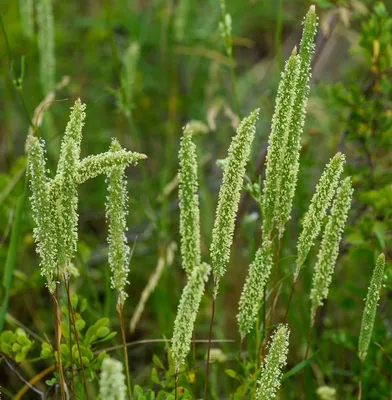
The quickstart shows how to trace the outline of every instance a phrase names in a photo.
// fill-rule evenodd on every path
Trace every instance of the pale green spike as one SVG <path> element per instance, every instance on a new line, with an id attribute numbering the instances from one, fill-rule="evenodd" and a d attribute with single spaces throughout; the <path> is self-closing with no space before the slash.
<path id="1" fill-rule="evenodd" d="M 305 261 L 310 249 L 313 245 L 315 240 L 319 234 L 323 220 L 330 205 L 340 179 L 345 161 L 345 156 L 341 153 L 337 153 L 325 168 L 312 199 L 308 210 L 303 219 L 301 236 L 299 238 L 297 247 L 298 251 L 296 266 L 296 270 L 294 280 L 296 280 L 298 276 L 301 267 Z"/>
<path id="2" fill-rule="evenodd" d="M 272 261 L 271 242 L 265 239 L 256 253 L 255 258 L 249 267 L 248 275 L 241 294 L 239 305 L 239 311 L 237 315 L 237 320 L 241 339 L 244 339 L 254 326 L 263 296 L 265 288 L 272 269 Z"/>
<path id="3" fill-rule="evenodd" d="M 323 305 L 323 301 L 327 298 L 332 277 L 339 251 L 339 247 L 342 235 L 347 219 L 349 210 L 351 206 L 352 195 L 353 191 L 350 177 L 348 177 L 342 183 L 338 190 L 332 206 L 331 213 L 328 219 L 323 236 L 314 271 L 311 291 L 310 295 L 311 303 L 311 324 L 313 325 L 317 309 Z"/>
<path id="4" fill-rule="evenodd" d="M 42 89 L 45 95 L 55 88 L 55 56 L 54 52 L 55 47 L 54 32 L 53 11 L 52 0 L 37 0 L 37 14 L 38 36 L 38 43 L 40 62 L 40 77 Z"/>
<path id="5" fill-rule="evenodd" d="M 49 193 L 49 187 L 50 183 L 46 170 L 45 149 L 44 140 L 31 136 L 29 139 L 29 152 L 28 169 L 32 194 L 30 198 L 32 206 L 33 216 L 36 226 L 34 229 L 34 237 L 37 243 L 37 251 L 40 256 L 41 262 L 41 274 L 46 278 L 49 291 L 53 293 L 56 287 L 55 282 L 57 264 L 56 243 L 57 239 L 54 234 L 54 222 L 51 213 L 51 207 Z"/>
<path id="6" fill-rule="evenodd" d="M 122 363 L 114 359 L 110 358 L 105 358 L 102 363 L 100 376 L 99 387 L 99 398 L 102 400 L 125 400 L 127 390 L 125 382 L 125 376 L 123 371 L 123 367 Z"/>
<path id="7" fill-rule="evenodd" d="M 380 253 L 376 263 L 368 290 L 363 314 L 358 346 L 358 355 L 361 360 L 364 361 L 367 355 L 368 350 L 373 330 L 380 294 L 384 279 L 385 261 L 385 255 Z"/>
<path id="8" fill-rule="evenodd" d="M 194 268 L 188 278 L 188 281 L 182 293 L 174 325 L 174 328 L 172 340 L 172 356 L 175 362 L 177 372 L 184 362 L 189 352 L 191 343 L 192 335 L 194 329 L 194 325 L 206 284 L 211 268 L 205 263 L 202 264 Z"/>
<path id="9" fill-rule="evenodd" d="M 200 241 L 200 220 L 199 201 L 197 192 L 198 188 L 197 166 L 196 147 L 192 140 L 193 132 L 190 127 L 186 126 L 184 132 L 181 142 L 179 154 L 179 158 L 180 166 L 178 175 L 179 179 L 179 197 L 180 219 L 181 251 L 182 261 L 182 265 L 188 276 L 195 267 L 200 265 L 201 260 Z"/>
<path id="10" fill-rule="evenodd" d="M 288 126 L 292 112 L 292 107 L 296 93 L 295 86 L 298 71 L 297 67 L 298 63 L 297 51 L 294 47 L 292 54 L 287 62 L 278 87 L 274 114 L 272 120 L 271 132 L 269 137 L 266 167 L 266 177 L 264 183 L 262 204 L 263 220 L 263 236 L 270 237 L 274 224 L 275 207 L 278 203 L 278 199 L 280 180 L 282 173 L 283 158 L 285 154 L 287 140 Z"/>
<path id="11" fill-rule="evenodd" d="M 282 374 L 282 369 L 287 365 L 287 359 L 289 343 L 289 336 L 290 332 L 287 325 L 280 325 L 275 331 L 269 342 L 269 350 L 264 364 L 262 370 L 261 375 L 257 383 L 257 388 L 255 396 L 255 400 L 271 400 L 275 399 L 281 384 Z"/>
<path id="12" fill-rule="evenodd" d="M 255 127 L 258 116 L 259 110 L 257 109 L 241 121 L 236 134 L 232 140 L 225 163 L 223 177 L 223 181 L 221 186 L 212 236 L 212 241 L 210 249 L 215 284 L 214 296 L 216 296 L 219 282 L 225 272 L 230 255 L 230 248 L 232 244 L 235 223 L 235 219 L 237 211 L 246 168 L 246 164 L 250 156 L 251 145 L 256 131 Z"/>
<path id="13" fill-rule="evenodd" d="M 82 132 L 86 115 L 85 111 L 86 105 L 82 103 L 80 99 L 78 98 L 70 109 L 70 115 L 61 144 L 60 155 L 58 166 L 58 171 L 62 165 L 64 161 L 65 154 L 64 149 L 70 139 L 72 139 L 74 143 L 75 149 L 75 155 L 79 163 L 81 150 Z"/>
<path id="14" fill-rule="evenodd" d="M 106 207 L 106 213 L 109 226 L 108 242 L 109 244 L 109 265 L 112 273 L 111 280 L 111 287 L 117 291 L 118 295 L 118 305 L 123 306 L 127 295 L 124 287 L 129 283 L 128 279 L 130 256 L 130 249 L 127 243 L 127 239 L 125 234 L 127 229 L 126 222 L 126 217 L 128 213 L 128 196 L 125 177 L 125 166 L 119 165 L 111 168 L 107 174 L 108 193 Z M 118 141 L 114 139 L 109 150 L 113 152 L 118 152 L 122 150 Z"/>
<path id="15" fill-rule="evenodd" d="M 89 156 L 83 159 L 78 165 L 78 171 L 77 178 L 78 184 L 81 184 L 88 180 L 96 177 L 101 174 L 108 174 L 112 168 L 119 167 L 125 167 L 131 164 L 137 165 L 138 161 L 147 158 L 147 156 L 143 154 L 127 151 L 122 149 L 118 151 L 111 151 L 96 155 Z"/>
<path id="16" fill-rule="evenodd" d="M 314 38 L 316 33 L 317 23 L 317 17 L 315 11 L 315 7 L 311 6 L 305 18 L 303 33 L 300 46 L 298 74 L 295 87 L 296 94 L 294 100 L 288 128 L 288 138 L 282 166 L 281 182 L 277 199 L 279 203 L 276 209 L 275 217 L 280 238 L 283 234 L 286 223 L 290 217 L 298 176 L 299 164 L 299 157 L 301 145 L 301 137 L 303 130 L 305 121 L 307 100 L 309 93 L 310 69 L 311 58 L 314 51 Z"/>

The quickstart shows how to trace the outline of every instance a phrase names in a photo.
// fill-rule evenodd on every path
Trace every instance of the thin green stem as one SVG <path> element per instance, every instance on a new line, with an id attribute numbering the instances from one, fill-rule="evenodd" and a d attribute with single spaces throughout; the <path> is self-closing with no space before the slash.
<path id="1" fill-rule="evenodd" d="M 358 382 L 358 400 L 361 400 L 362 396 L 362 381 L 363 367 L 363 363 L 361 359 L 360 361 L 360 370 Z"/>
<path id="2" fill-rule="evenodd" d="M 123 307 L 120 305 L 118 305 L 117 308 L 119 314 L 121 330 L 123 349 L 123 354 L 125 367 L 127 382 L 127 386 L 128 396 L 129 400 L 132 398 L 132 392 L 129 365 L 127 346 L 125 332 L 125 328 L 123 314 Z"/>
<path id="3" fill-rule="evenodd" d="M 215 285 L 212 301 L 212 307 L 210 323 L 208 341 L 207 360 L 205 372 L 204 394 L 204 400 L 207 400 L 208 386 L 209 369 L 210 359 L 211 344 L 212 338 L 212 331 L 214 319 L 215 311 L 215 304 L 216 298 L 217 288 Z"/>

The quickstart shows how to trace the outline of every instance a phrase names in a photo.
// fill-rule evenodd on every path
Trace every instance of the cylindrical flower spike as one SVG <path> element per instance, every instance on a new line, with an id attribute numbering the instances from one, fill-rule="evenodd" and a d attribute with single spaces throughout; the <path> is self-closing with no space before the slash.
<path id="1" fill-rule="evenodd" d="M 283 367 L 286 366 L 289 343 L 289 330 L 287 325 L 280 325 L 275 331 L 272 338 L 270 340 L 269 351 L 259 379 L 257 382 L 257 388 L 255 398 L 257 400 L 271 400 L 275 399 L 279 388 L 281 384 L 282 372 Z"/>
<path id="2" fill-rule="evenodd" d="M 358 355 L 361 360 L 364 361 L 367 355 L 368 350 L 372 334 L 375 319 L 377 310 L 378 302 L 380 298 L 380 293 L 384 279 L 385 259 L 385 255 L 381 253 L 377 260 L 373 273 L 367 295 L 365 304 L 365 308 L 363 313 L 358 348 Z"/>
<path id="3" fill-rule="evenodd" d="M 127 243 L 127 239 L 125 233 L 127 229 L 126 222 L 126 218 L 128 206 L 128 197 L 125 176 L 125 167 L 121 165 L 115 166 L 107 173 L 108 193 L 106 207 L 106 213 L 109 226 L 108 242 L 109 244 L 109 265 L 112 273 L 111 282 L 111 287 L 117 291 L 118 295 L 118 305 L 122 307 L 125 301 L 127 294 L 124 287 L 129 283 L 128 279 L 130 256 L 130 249 Z M 113 152 L 118 152 L 122 150 L 121 146 L 117 140 L 113 140 L 110 149 Z"/>
<path id="4" fill-rule="evenodd" d="M 69 120 L 67 124 L 61 145 L 59 162 L 57 167 L 60 168 L 64 161 L 65 153 L 64 149 L 67 145 L 68 141 L 72 139 L 74 143 L 75 148 L 75 152 L 78 162 L 80 158 L 81 149 L 82 131 L 86 115 L 85 111 L 86 105 L 78 98 L 70 109 L 70 115 Z"/>
<path id="5" fill-rule="evenodd" d="M 309 93 L 310 69 L 311 58 L 314 51 L 314 41 L 317 25 L 317 17 L 315 11 L 315 7 L 311 6 L 305 18 L 303 33 L 300 46 L 298 74 L 295 87 L 296 95 L 293 104 L 292 111 L 288 128 L 288 138 L 282 166 L 281 182 L 277 199 L 279 203 L 277 207 L 275 216 L 280 237 L 283 235 L 286 223 L 290 217 L 298 176 L 299 164 L 300 143 L 305 121 L 307 100 Z"/>
<path id="6" fill-rule="evenodd" d="M 181 249 L 182 263 L 183 267 L 187 273 L 189 275 L 195 267 L 200 265 L 201 260 L 200 249 L 200 220 L 199 201 L 197 192 L 198 188 L 197 166 L 196 147 L 192 140 L 193 131 L 186 125 L 181 142 L 179 156 L 180 166 L 178 175 L 179 179 L 179 197 L 180 219 Z"/>
<path id="7" fill-rule="evenodd" d="M 337 153 L 325 168 L 312 199 L 308 210 L 304 217 L 302 225 L 303 227 L 300 237 L 299 237 L 297 249 L 298 249 L 297 264 L 294 280 L 297 279 L 300 269 L 304 262 L 320 231 L 322 222 L 330 205 L 338 185 L 345 161 L 345 156 L 341 153 Z"/>
<path id="8" fill-rule="evenodd" d="M 215 285 L 214 296 L 216 296 L 220 279 L 224 275 L 230 255 L 230 248 L 232 244 L 235 222 L 235 218 L 237 211 L 246 168 L 246 164 L 250 156 L 251 145 L 256 131 L 255 126 L 258 116 L 259 111 L 258 109 L 242 120 L 233 139 L 229 148 L 227 159 L 225 161 L 222 185 L 220 189 L 218 203 L 212 236 L 212 241 L 210 249 Z"/>
<path id="9" fill-rule="evenodd" d="M 111 358 L 107 358 L 103 360 L 101 369 L 99 385 L 99 398 L 107 400 L 126 400 L 126 393 L 127 389 L 125 383 L 125 377 L 123 371 L 123 367 L 122 363 L 118 361 Z"/>
<path id="10" fill-rule="evenodd" d="M 270 242 L 266 239 L 264 239 L 263 243 L 256 253 L 254 261 L 251 263 L 246 281 L 244 285 L 239 304 L 239 311 L 237 315 L 237 320 L 241 339 L 244 339 L 247 334 L 251 331 L 255 323 L 265 288 L 272 269 L 272 255 Z"/>
<path id="11" fill-rule="evenodd" d="M 147 158 L 147 156 L 143 154 L 129 151 L 123 149 L 115 152 L 111 151 L 96 155 L 89 156 L 80 161 L 78 168 L 78 174 L 77 178 L 78 184 L 81 184 L 88 180 L 96 177 L 101 174 L 107 174 L 115 167 L 125 167 L 131 164 L 137 165 L 138 161 Z"/>
<path id="12" fill-rule="evenodd" d="M 28 169 L 32 194 L 30 199 L 32 206 L 33 216 L 36 226 L 34 229 L 34 237 L 37 243 L 37 250 L 41 259 L 41 274 L 46 278 L 49 291 L 53 293 L 55 289 L 55 281 L 57 261 L 56 246 L 57 238 L 54 234 L 54 223 L 51 212 L 51 208 L 49 192 L 49 179 L 47 175 L 46 166 L 44 140 L 31 136 L 29 139 L 29 154 Z"/>
<path id="13" fill-rule="evenodd" d="M 58 188 L 58 193 L 55 194 L 58 199 L 54 202 L 58 205 L 54 210 L 56 214 L 55 217 L 59 232 L 58 252 L 59 256 L 58 261 L 61 274 L 69 272 L 70 265 L 76 251 L 78 236 L 77 232 L 78 218 L 77 210 L 78 202 L 77 184 L 78 176 L 78 170 L 82 132 L 85 116 L 85 106 L 78 98 L 71 110 L 70 116 L 61 145 L 60 157 L 58 163 L 56 176 L 54 182 Z"/>
<path id="14" fill-rule="evenodd" d="M 314 271 L 310 297 L 311 301 L 311 324 L 313 325 L 317 309 L 323 305 L 323 300 L 327 298 L 330 284 L 332 280 L 332 276 L 338 255 L 340 242 L 351 204 L 353 190 L 350 177 L 348 177 L 342 183 L 338 190 L 332 206 L 331 213 L 328 219 L 323 236 L 316 265 Z"/>
<path id="15" fill-rule="evenodd" d="M 188 281 L 182 293 L 175 321 L 172 342 L 172 356 L 175 362 L 177 371 L 184 362 L 186 357 L 189 353 L 194 325 L 209 274 L 211 269 L 209 265 L 203 262 L 201 265 L 195 267 L 188 278 Z"/>
<path id="16" fill-rule="evenodd" d="M 38 44 L 40 59 L 40 77 L 42 89 L 45 95 L 55 88 L 55 56 L 54 51 L 55 47 L 54 36 L 54 29 L 52 0 L 38 0 L 37 5 L 38 40 Z"/>
<path id="17" fill-rule="evenodd" d="M 275 211 L 275 208 L 278 203 L 278 190 L 282 173 L 282 165 L 287 141 L 288 125 L 290 121 L 294 99 L 296 95 L 296 83 L 298 72 L 298 60 L 296 47 L 294 48 L 292 54 L 288 60 L 280 81 L 276 98 L 275 110 L 272 120 L 271 131 L 268 142 L 268 149 L 266 165 L 266 177 L 264 182 L 262 207 L 263 209 L 263 235 L 269 238 L 273 228 Z"/>

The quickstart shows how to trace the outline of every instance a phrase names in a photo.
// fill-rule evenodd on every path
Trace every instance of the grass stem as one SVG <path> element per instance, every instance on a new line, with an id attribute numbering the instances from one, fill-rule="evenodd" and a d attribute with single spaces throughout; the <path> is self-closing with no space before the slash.
<path id="1" fill-rule="evenodd" d="M 212 301 L 212 307 L 210 324 L 209 331 L 208 341 L 207 360 L 205 372 L 204 394 L 204 400 L 206 400 L 207 399 L 208 387 L 209 367 L 210 361 L 210 355 L 212 339 L 212 331 L 215 312 L 215 305 L 217 289 L 215 285 Z"/>
<path id="2" fill-rule="evenodd" d="M 76 326 L 75 314 L 72 306 L 70 294 L 69 279 L 64 273 L 64 281 L 66 289 L 69 304 L 71 304 L 70 310 L 71 320 L 73 328 L 74 335 L 74 339 L 76 343 L 78 349 L 79 359 L 81 370 L 84 389 L 86 397 L 87 400 L 89 400 L 89 395 L 88 391 L 86 375 L 85 374 L 83 360 L 80 345 L 79 337 L 78 332 Z"/>
<path id="3" fill-rule="evenodd" d="M 127 386 L 128 396 L 129 400 L 132 398 L 132 391 L 131 384 L 129 367 L 129 363 L 127 347 L 125 332 L 125 328 L 123 314 L 123 307 L 120 305 L 118 305 L 117 308 L 119 315 L 121 331 L 122 340 L 123 348 L 123 353 L 125 369 L 127 381 Z"/>

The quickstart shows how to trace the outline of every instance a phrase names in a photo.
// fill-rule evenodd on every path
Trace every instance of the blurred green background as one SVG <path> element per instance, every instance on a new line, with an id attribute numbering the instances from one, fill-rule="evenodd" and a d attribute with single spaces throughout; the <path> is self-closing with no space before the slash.
<path id="1" fill-rule="evenodd" d="M 199 132 L 196 139 L 198 145 L 203 258 L 209 259 L 208 251 L 221 173 L 215 160 L 224 158 L 238 120 L 230 77 L 230 65 L 218 27 L 221 16 L 218 0 L 87 0 L 62 2 L 54 0 L 56 82 L 66 81 L 46 110 L 38 132 L 47 142 L 49 167 L 54 170 L 70 107 L 78 96 L 88 107 L 81 152 L 83 156 L 107 151 L 112 137 L 117 137 L 125 148 L 147 154 L 148 160 L 128 169 L 130 201 L 128 220 L 128 240 L 133 249 L 128 300 L 124 309 L 127 327 L 148 279 L 160 263 L 164 265 L 163 273 L 133 333 L 128 333 L 127 341 L 170 337 L 179 297 L 185 281 L 177 246 L 179 242 L 177 189 L 178 149 L 183 126 L 191 120 Z M 320 344 L 311 369 L 307 367 L 306 393 L 311 399 L 317 387 L 328 384 L 337 388 L 343 399 L 353 396 L 359 365 L 355 355 L 363 302 L 376 255 L 383 251 L 391 262 L 392 203 L 391 60 L 391 1 L 384 1 L 385 8 L 375 1 L 281 0 L 227 0 L 226 7 L 232 18 L 233 54 L 241 116 L 258 107 L 261 111 L 248 176 L 253 182 L 263 178 L 263 163 L 280 72 L 293 47 L 299 43 L 302 19 L 311 4 L 315 3 L 320 17 L 307 119 L 304 133 L 300 175 L 292 219 L 284 239 L 282 279 L 293 267 L 300 218 L 307 209 L 314 187 L 326 162 L 339 150 L 346 153 L 348 174 L 353 174 L 356 192 L 354 203 L 329 299 L 318 320 L 314 342 Z M 3 26 L 0 50 L 1 90 L 0 109 L 0 276 L 4 273 L 17 199 L 23 193 L 26 162 L 25 144 L 30 119 L 35 123 L 35 110 L 45 97 L 40 85 L 39 56 L 36 33 L 29 37 L 23 32 L 17 0 L 0 5 Z M 110 317 L 113 329 L 118 329 L 114 296 L 111 292 L 107 259 L 105 208 L 106 187 L 102 176 L 80 188 L 80 238 L 76 263 L 81 275 L 72 282 L 72 290 L 88 300 L 87 318 Z M 49 296 L 41 276 L 32 236 L 33 225 L 29 201 L 25 201 L 6 320 L 7 327 L 25 326 L 42 338 L 53 335 Z M 260 218 L 256 202 L 245 192 L 241 204 L 230 267 L 221 288 L 214 337 L 238 340 L 235 318 L 238 301 L 247 269 L 260 239 Z M 370 399 L 388 399 L 392 376 L 392 341 L 391 282 L 389 278 L 382 300 L 374 336 L 380 347 L 373 345 L 364 377 Z M 303 274 L 289 319 L 292 328 L 290 368 L 299 361 L 305 345 L 309 321 L 308 300 L 311 272 L 309 267 Z M 147 383 L 153 353 L 163 355 L 163 345 L 145 344 L 131 348 L 129 355 L 135 381 L 142 385 Z M 231 384 L 230 377 L 223 373 L 238 352 L 238 343 L 220 345 L 229 359 L 215 371 L 217 391 Z M 21 384 L 17 376 L 2 363 L 0 367 L 0 386 L 15 394 Z M 210 309 L 210 294 L 208 290 L 197 323 L 196 337 L 206 338 Z M 44 365 L 28 364 L 22 367 L 24 376 L 33 377 Z M 293 398 L 298 382 L 283 386 L 282 398 Z M 278 315 L 283 315 L 289 289 L 289 284 L 283 286 Z M 17 88 L 13 79 L 21 74 L 23 66 L 24 75 L 21 87 Z M 132 82 L 124 82 L 123 75 L 127 67 L 134 78 Z M 202 361 L 205 348 L 201 344 L 197 349 Z M 312 267 L 315 257 L 307 262 Z"/>

